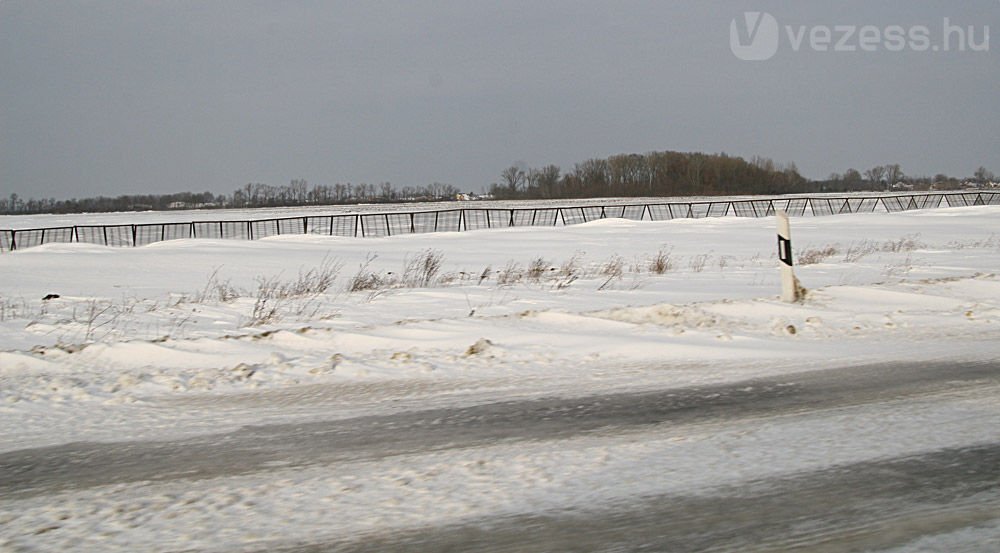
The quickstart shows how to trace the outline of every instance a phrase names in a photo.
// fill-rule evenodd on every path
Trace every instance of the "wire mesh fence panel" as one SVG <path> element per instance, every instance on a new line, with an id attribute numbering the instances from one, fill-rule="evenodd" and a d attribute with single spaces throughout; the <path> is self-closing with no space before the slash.
<path id="1" fill-rule="evenodd" d="M 532 226 L 555 226 L 559 219 L 559 209 L 534 209 L 532 215 L 532 220 L 530 224 Z"/>
<path id="2" fill-rule="evenodd" d="M 490 209 L 488 212 L 490 220 L 490 224 L 492 228 L 503 228 L 512 226 L 512 210 L 502 209 Z"/>
<path id="3" fill-rule="evenodd" d="M 15 244 L 17 248 L 27 248 L 49 243 L 68 243 L 73 241 L 73 227 L 58 227 L 52 228 L 17 230 L 14 239 Z"/>
<path id="4" fill-rule="evenodd" d="M 577 208 L 560 208 L 560 218 L 563 224 L 568 225 L 580 224 L 586 221 L 584 213 L 581 208 Z"/>
<path id="5" fill-rule="evenodd" d="M 735 201 L 731 203 L 734 215 L 738 217 L 758 217 L 755 207 L 751 201 Z"/>
<path id="6" fill-rule="evenodd" d="M 277 220 L 278 234 L 282 235 L 297 234 L 306 234 L 306 218 L 297 217 L 295 218 L 286 218 Z"/>
<path id="7" fill-rule="evenodd" d="M 331 234 L 331 216 L 309 216 L 311 217 L 306 217 L 305 226 L 308 233 L 318 235 L 327 235 Z"/>
<path id="8" fill-rule="evenodd" d="M 919 209 L 933 209 L 941 207 L 943 199 L 943 195 L 939 194 L 933 194 L 929 195 L 922 195 L 913 197 L 915 200 Z"/>
<path id="9" fill-rule="evenodd" d="M 140 246 L 147 245 L 152 243 L 161 241 L 163 238 L 164 228 L 162 224 L 142 224 L 135 227 L 135 245 Z"/>
<path id="10" fill-rule="evenodd" d="M 693 218 L 704 218 L 710 216 L 713 212 L 713 202 L 698 202 L 690 204 L 691 209 L 690 213 Z M 725 202 L 727 209 L 730 202 Z"/>
<path id="11" fill-rule="evenodd" d="M 117 225 L 115 226 L 106 226 L 104 227 L 107 237 L 107 246 L 133 246 L 133 225 Z"/>
<path id="12" fill-rule="evenodd" d="M 489 225 L 489 219 L 487 210 L 483 209 L 465 209 L 463 212 L 463 220 L 464 230 L 477 230 L 490 228 Z"/>
<path id="13" fill-rule="evenodd" d="M 834 207 L 835 213 L 840 214 L 847 214 L 852 213 L 853 207 L 847 199 L 837 199 L 832 202 L 832 206 Z"/>
<path id="14" fill-rule="evenodd" d="M 192 223 L 163 223 L 161 224 L 150 224 L 136 225 L 136 229 L 135 238 L 137 246 L 149 244 L 160 241 L 191 238 L 192 229 Z"/>
<path id="15" fill-rule="evenodd" d="M 775 210 L 785 211 L 787 214 L 792 215 L 790 211 L 790 204 L 791 200 L 780 199 L 772 200 L 772 204 Z"/>
<path id="16" fill-rule="evenodd" d="M 588 222 L 605 218 L 604 209 L 600 206 L 591 206 L 587 207 L 582 208 L 584 220 Z"/>
<path id="17" fill-rule="evenodd" d="M 606 206 L 604 209 L 604 218 L 625 218 L 625 210 L 627 206 Z"/>
<path id="18" fill-rule="evenodd" d="M 728 215 L 731 211 L 732 202 L 728 201 L 723 202 L 710 202 L 706 214 L 707 217 L 723 217 Z"/>
<path id="19" fill-rule="evenodd" d="M 667 204 L 671 214 L 671 218 L 677 219 L 678 218 L 692 218 L 693 216 L 690 204 Z"/>
<path id="20" fill-rule="evenodd" d="M 784 210 L 788 215 L 801 217 L 805 215 L 806 210 L 808 206 L 808 198 L 793 198 L 785 201 Z M 777 208 L 777 200 L 775 203 Z"/>
<path id="21" fill-rule="evenodd" d="M 278 220 L 260 220 L 251 222 L 251 231 L 253 239 L 259 239 L 277 235 L 279 231 Z"/>
<path id="22" fill-rule="evenodd" d="M 38 246 L 42 244 L 42 237 L 43 229 L 25 229 L 23 230 L 17 230 L 14 239 L 17 248 L 21 249 Z"/>
<path id="23" fill-rule="evenodd" d="M 43 244 L 54 243 L 70 243 L 74 241 L 74 227 L 60 227 L 58 228 L 51 228 L 43 229 L 41 240 Z"/>
<path id="24" fill-rule="evenodd" d="M 839 213 L 860 213 L 873 212 L 878 204 L 877 198 L 849 198 L 844 200 L 844 203 Z"/>
<path id="25" fill-rule="evenodd" d="M 962 194 L 949 195 L 948 201 L 950 206 L 971 206 L 986 205 L 982 194 L 978 193 L 962 193 Z"/>
<path id="26" fill-rule="evenodd" d="M 641 205 L 627 205 L 622 207 L 622 212 L 621 217 L 626 219 L 635 220 L 642 220 L 645 213 L 645 206 Z"/>
<path id="27" fill-rule="evenodd" d="M 511 226 L 522 227 L 532 226 L 532 222 L 535 214 L 535 209 L 517 209 L 511 211 Z"/>
<path id="28" fill-rule="evenodd" d="M 77 241 L 81 243 L 104 245 L 106 244 L 105 235 L 104 231 L 105 227 L 101 226 L 76 226 L 76 233 Z"/>
<path id="29" fill-rule="evenodd" d="M 666 221 L 674 218 L 669 204 L 653 204 L 647 206 L 647 213 L 650 220 L 657 221 Z"/>
<path id="30" fill-rule="evenodd" d="M 412 231 L 412 214 L 406 213 L 394 213 L 386 215 L 386 223 L 388 230 L 388 234 L 392 236 L 403 234 L 410 234 Z"/>
<path id="31" fill-rule="evenodd" d="M 882 199 L 882 204 L 889 213 L 898 213 L 901 211 L 905 211 L 913 208 L 910 203 L 911 199 L 907 197 L 893 196 L 887 196 Z"/>
<path id="32" fill-rule="evenodd" d="M 211 222 L 205 221 L 207 222 L 193 222 L 193 233 L 195 237 L 199 238 L 222 239 L 224 236 L 224 223 L 216 221 Z"/>
<path id="33" fill-rule="evenodd" d="M 161 225 L 161 239 L 165 240 L 186 239 L 191 237 L 192 233 L 192 223 L 165 223 Z"/>
<path id="34" fill-rule="evenodd" d="M 360 235 L 358 227 L 360 218 L 356 215 L 343 215 L 341 216 L 335 216 L 331 217 L 331 223 L 330 234 L 335 236 L 352 237 Z"/>
<path id="35" fill-rule="evenodd" d="M 144 225 L 136 225 L 135 230 L 135 245 L 139 246 L 143 246 L 164 240 L 174 240 L 191 237 L 191 223 L 156 223 Z"/>
<path id="36" fill-rule="evenodd" d="M 962 195 L 958 194 L 947 194 L 944 201 L 947 203 L 948 207 L 960 207 L 968 205 Z"/>
<path id="37" fill-rule="evenodd" d="M 985 192 L 980 194 L 983 205 L 1000 205 L 1000 193 L 994 192 Z"/>
<path id="38" fill-rule="evenodd" d="M 766 217 L 773 216 L 776 210 L 772 201 L 770 200 L 756 200 L 752 201 L 755 211 L 757 217 Z"/>
<path id="39" fill-rule="evenodd" d="M 10 252 L 13 248 L 13 243 L 14 231 L 10 230 L 0 230 L 0 252 Z"/>
<path id="40" fill-rule="evenodd" d="M 838 209 L 834 207 L 832 200 L 824 198 L 821 199 L 813 198 L 809 200 L 810 211 L 813 216 L 825 216 L 832 215 L 838 212 Z"/>
<path id="41" fill-rule="evenodd" d="M 451 221 L 449 216 L 454 216 L 454 223 L 458 222 L 460 218 L 460 212 L 441 211 L 443 212 L 419 212 L 413 214 L 412 223 L 414 233 L 428 233 L 447 230 L 454 230 L 454 228 L 446 229 L 442 223 L 446 221 Z"/>
<path id="42" fill-rule="evenodd" d="M 361 235 L 367 237 L 382 237 L 390 235 L 386 218 L 383 214 L 372 214 L 368 215 L 360 215 Z"/>
<path id="43" fill-rule="evenodd" d="M 221 233 L 221 238 L 226 239 L 252 239 L 250 224 L 248 221 L 224 221 L 220 223 Z"/>
<path id="44" fill-rule="evenodd" d="M 463 210 L 458 209 L 442 212 L 437 222 L 437 231 L 444 232 L 454 232 L 461 231 L 464 218 L 463 214 Z"/>

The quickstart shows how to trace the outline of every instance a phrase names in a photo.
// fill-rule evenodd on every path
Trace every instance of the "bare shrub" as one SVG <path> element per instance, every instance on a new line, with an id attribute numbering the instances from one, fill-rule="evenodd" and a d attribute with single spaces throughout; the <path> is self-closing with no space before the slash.
<path id="1" fill-rule="evenodd" d="M 859 261 L 867 256 L 877 252 L 879 249 L 878 244 L 870 240 L 864 240 L 857 242 L 852 242 L 847 248 L 844 257 L 844 261 L 851 263 Z"/>
<path id="2" fill-rule="evenodd" d="M 689 266 L 692 271 L 698 273 L 702 272 L 706 266 L 710 257 L 708 254 L 699 254 L 691 258 L 689 262 Z"/>
<path id="3" fill-rule="evenodd" d="M 247 321 L 246 326 L 258 326 L 274 322 L 280 319 L 279 312 L 279 307 L 287 297 L 283 297 L 280 290 L 281 286 L 276 277 L 268 278 L 258 277 L 257 282 L 257 288 L 249 320 Z"/>
<path id="4" fill-rule="evenodd" d="M 661 249 L 650 260 L 648 266 L 648 271 L 657 274 L 663 274 L 669 271 L 673 268 L 673 262 L 671 258 L 671 250 L 665 251 Z"/>
<path id="5" fill-rule="evenodd" d="M 191 297 L 182 296 L 185 303 L 205 303 L 215 301 L 223 303 L 229 303 L 240 297 L 240 292 L 233 286 L 229 280 L 222 281 L 219 277 L 220 268 L 217 266 L 209 276 L 203 289 Z"/>
<path id="6" fill-rule="evenodd" d="M 503 269 L 497 273 L 497 284 L 501 286 L 507 286 L 515 284 L 521 281 L 523 277 L 523 273 L 519 265 L 513 261 L 508 261 L 504 269 Z"/>
<path id="7" fill-rule="evenodd" d="M 601 266 L 600 271 L 600 275 L 607 277 L 605 281 L 597 290 L 603 290 L 609 286 L 613 281 L 621 279 L 624 273 L 624 261 L 619 255 L 615 255 Z"/>
<path id="8" fill-rule="evenodd" d="M 602 275 L 614 278 L 620 278 L 624 273 L 624 261 L 619 255 L 615 255 L 602 265 L 600 271 Z"/>
<path id="9" fill-rule="evenodd" d="M 548 270 L 550 265 L 544 258 L 538 257 L 529 264 L 527 271 L 527 278 L 536 282 L 540 280 Z"/>
<path id="10" fill-rule="evenodd" d="M 353 292 L 366 291 L 378 289 L 384 285 L 383 281 L 384 279 L 370 269 L 371 263 L 378 257 L 373 254 L 369 254 L 364 262 L 359 267 L 358 271 L 351 279 L 348 285 L 348 291 Z"/>
<path id="11" fill-rule="evenodd" d="M 0 297 L 0 322 L 15 319 L 30 318 L 34 316 L 31 312 L 27 302 L 23 297 L 18 300 L 10 298 Z M 44 314 L 44 307 L 42 307 L 39 315 Z"/>
<path id="12" fill-rule="evenodd" d="M 897 240 L 889 240 L 882 244 L 882 251 L 895 253 L 904 252 L 909 252 L 923 247 L 926 245 L 919 241 L 919 234 L 915 234 L 911 235 L 907 235 Z"/>
<path id="13" fill-rule="evenodd" d="M 304 272 L 300 270 L 296 280 L 281 286 L 282 294 L 292 297 L 315 295 L 323 294 L 332 287 L 342 268 L 342 263 L 325 257 L 320 265 Z"/>
<path id="14" fill-rule="evenodd" d="M 572 277 L 578 275 L 580 268 L 580 260 L 583 254 L 579 253 L 576 253 L 564 262 L 562 264 L 557 272 L 557 276 L 562 277 Z"/>
<path id="15" fill-rule="evenodd" d="M 910 252 L 927 246 L 919 240 L 919 234 L 913 234 L 904 236 L 896 240 L 888 240 L 880 243 L 872 240 L 864 240 L 851 243 L 846 250 L 844 258 L 845 262 L 856 262 L 869 255 L 881 252 L 890 253 L 895 253 Z"/>
<path id="16" fill-rule="evenodd" d="M 412 257 L 407 257 L 404 261 L 403 275 L 401 285 L 409 287 L 428 287 L 435 283 L 436 278 L 442 266 L 444 257 L 440 251 L 428 249 Z"/>

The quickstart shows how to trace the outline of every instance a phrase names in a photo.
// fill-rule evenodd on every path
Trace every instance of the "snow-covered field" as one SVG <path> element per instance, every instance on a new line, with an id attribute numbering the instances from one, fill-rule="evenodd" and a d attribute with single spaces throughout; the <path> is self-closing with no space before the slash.
<path id="1" fill-rule="evenodd" d="M 340 419 L 513 399 L 561 397 L 723 383 L 854 363 L 939 359 L 997 360 L 1000 349 L 1000 206 L 793 219 L 796 273 L 810 292 L 803 304 L 781 304 L 773 219 L 723 218 L 653 222 L 606 220 L 562 228 L 531 228 L 358 239 L 287 235 L 254 241 L 175 240 L 137 248 L 53 244 L 0 255 L 0 452 L 80 442 L 182 439 L 258 425 Z M 905 405 L 892 412 L 867 412 L 845 430 L 842 419 L 817 416 L 801 424 L 707 428 L 689 436 L 670 431 L 641 440 L 627 435 L 476 449 L 414 456 L 403 469 L 389 461 L 354 462 L 332 472 L 324 466 L 199 481 L 178 492 L 175 484 L 112 485 L 39 498 L 0 500 L 0 549 L 19 550 L 159 550 L 244 547 L 297 532 L 309 536 L 436 523 L 629 496 L 635 489 L 600 487 L 607 474 L 633 473 L 636 483 L 671 470 L 688 475 L 658 489 L 661 493 L 710 483 L 721 485 L 740 474 L 798 470 L 1000 439 L 1000 410 L 994 396 L 973 394 L 944 406 Z M 819 443 L 796 449 L 802 437 L 832 432 L 853 445 Z M 756 435 L 720 458 L 726 436 Z M 884 441 L 885 420 L 893 420 L 896 440 Z M 503 486 L 514 481 L 535 483 L 520 493 Z M 774 448 L 795 452 L 775 459 Z"/>
<path id="2" fill-rule="evenodd" d="M 242 221 L 292 217 L 364 213 L 426 211 L 462 209 L 518 209 L 586 206 L 632 205 L 697 202 L 718 202 L 747 199 L 762 199 L 761 196 L 682 196 L 678 197 L 635 197 L 535 200 L 495 200 L 387 203 L 309 206 L 301 207 L 202 209 L 161 211 L 59 214 L 0 215 L 0 229 L 26 229 L 64 227 L 78 225 L 118 225 L 210 221 Z M 883 195 L 875 192 L 860 193 L 794 194 L 774 198 L 817 197 L 873 197 Z"/>

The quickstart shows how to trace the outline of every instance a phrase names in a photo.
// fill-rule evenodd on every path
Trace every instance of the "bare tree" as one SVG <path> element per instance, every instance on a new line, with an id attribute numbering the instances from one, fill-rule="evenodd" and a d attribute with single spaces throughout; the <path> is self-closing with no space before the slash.
<path id="1" fill-rule="evenodd" d="M 501 175 L 502 183 L 511 194 L 516 194 L 526 181 L 526 175 L 524 170 L 515 165 L 513 165 L 502 171 Z"/>
<path id="2" fill-rule="evenodd" d="M 886 177 L 888 186 L 890 188 L 896 184 L 904 178 L 904 175 L 899 164 L 890 164 L 885 166 Z"/>
<path id="3" fill-rule="evenodd" d="M 560 167 L 553 165 L 549 165 L 540 169 L 532 169 L 527 172 L 527 184 L 530 195 L 542 198 L 552 198 L 558 196 L 558 187 L 560 176 Z"/>
<path id="4" fill-rule="evenodd" d="M 876 166 L 865 171 L 865 177 L 868 179 L 870 186 L 873 190 L 879 188 L 886 172 L 886 168 L 883 166 Z"/>
<path id="5" fill-rule="evenodd" d="M 861 188 L 863 183 L 863 177 L 856 169 L 850 168 L 843 174 L 843 183 L 846 188 L 852 190 Z"/>

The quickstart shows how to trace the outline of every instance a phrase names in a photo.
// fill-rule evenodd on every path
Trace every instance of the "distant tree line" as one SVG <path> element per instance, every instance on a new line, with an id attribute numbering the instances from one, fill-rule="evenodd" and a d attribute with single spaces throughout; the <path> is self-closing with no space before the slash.
<path id="1" fill-rule="evenodd" d="M 229 195 L 216 195 L 210 192 L 196 193 L 188 192 L 160 195 L 127 195 L 66 200 L 22 198 L 15 194 L 0 199 L 0 214 L 69 213 L 164 210 L 181 209 L 246 208 L 398 202 L 455 200 L 460 190 L 451 185 L 436 183 L 423 186 L 397 188 L 386 182 L 378 184 L 359 184 L 309 185 L 307 181 L 295 178 L 287 185 L 272 185 L 257 183 L 246 184 Z"/>
<path id="2" fill-rule="evenodd" d="M 936 190 L 956 190 L 966 188 L 971 185 L 986 186 L 995 182 L 996 177 L 992 172 L 981 166 L 974 173 L 972 177 L 958 178 L 939 173 L 932 177 L 922 176 L 906 175 L 899 164 L 878 165 L 866 170 L 862 173 L 852 168 L 842 173 L 833 173 L 825 180 L 812 182 L 818 191 L 834 192 L 847 191 L 889 191 L 902 189 L 919 191 Z"/>
<path id="3" fill-rule="evenodd" d="M 563 173 L 558 166 L 550 165 L 538 169 L 522 168 L 513 165 L 502 172 L 500 181 L 489 186 L 489 194 L 498 199 L 532 199 L 610 197 L 764 194 L 778 194 L 808 191 L 810 182 L 798 173 L 794 163 L 781 165 L 767 158 L 755 157 L 750 160 L 721 154 L 688 153 L 665 151 L 642 154 L 623 154 L 597 159 L 591 159 L 575 165 L 572 170 Z"/>
<path id="4" fill-rule="evenodd" d="M 783 165 L 761 156 L 747 160 L 722 153 L 714 154 L 663 151 L 643 154 L 624 154 L 586 160 L 565 173 L 556 164 L 533 169 L 513 165 L 501 172 L 499 180 L 488 187 L 489 196 L 498 199 L 534 199 L 740 195 L 770 195 L 792 193 L 826 192 L 881 191 L 902 188 L 916 190 L 950 190 L 975 185 L 984 186 L 994 182 L 996 176 L 984 167 L 979 167 L 971 178 L 960 179 L 941 174 L 930 177 L 905 175 L 899 164 L 878 165 L 862 172 L 852 168 L 842 173 L 834 173 L 824 180 L 808 180 L 800 175 L 794 163 Z M 406 186 L 398 188 L 387 182 L 354 184 L 310 185 L 305 179 L 294 179 L 287 185 L 249 183 L 226 195 L 186 192 L 158 195 L 127 195 L 66 200 L 22 198 L 15 194 L 0 198 L 0 214 L 65 213 L 161 210 L 177 209 L 246 208 L 455 200 L 461 191 L 453 185 L 434 183 L 424 186 Z"/>
<path id="5" fill-rule="evenodd" d="M 115 197 L 100 196 L 91 198 L 60 200 L 52 198 L 47 199 L 23 198 L 14 193 L 5 198 L 0 198 L 0 214 L 75 213 L 129 211 L 164 210 L 171 209 L 171 205 L 183 204 L 188 205 L 215 205 L 219 200 L 224 200 L 224 196 L 217 196 L 209 192 L 198 193 L 183 192 L 163 195 L 123 195 Z"/>
<path id="6" fill-rule="evenodd" d="M 225 198 L 225 207 L 265 207 L 373 203 L 454 200 L 460 191 L 453 185 L 434 183 L 424 186 L 406 186 L 398 188 L 386 181 L 377 185 L 368 183 L 357 184 L 309 185 L 305 179 L 294 179 L 287 185 L 274 186 L 266 184 L 252 183 L 234 191 L 231 196 Z"/>

